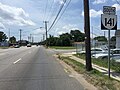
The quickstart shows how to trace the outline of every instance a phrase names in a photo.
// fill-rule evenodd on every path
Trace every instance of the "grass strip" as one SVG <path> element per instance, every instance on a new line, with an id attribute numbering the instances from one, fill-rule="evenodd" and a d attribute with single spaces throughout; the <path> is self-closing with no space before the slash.
<path id="1" fill-rule="evenodd" d="M 10 47 L 0 47 L 0 49 L 8 49 Z"/>
<path id="2" fill-rule="evenodd" d="M 98 65 L 102 67 L 108 68 L 108 60 L 104 59 L 100 60 L 102 59 L 90 58 L 92 59 L 92 63 Z M 113 60 L 111 60 L 110 67 L 111 65 L 111 69 L 117 71 L 115 72 L 120 72 L 120 63 L 116 62 Z M 85 60 L 85 55 L 83 54 L 74 54 L 74 56 L 75 56 L 84 60 Z"/>
<path id="3" fill-rule="evenodd" d="M 111 78 L 112 79 L 108 79 L 108 77 L 104 75 L 100 72 L 94 69 L 92 71 L 88 72 L 86 70 L 84 65 L 79 62 L 76 61 L 68 57 L 63 57 L 59 56 L 59 59 L 63 60 L 66 64 L 70 65 L 74 70 L 81 74 L 83 74 L 84 78 L 90 83 L 97 87 L 101 90 L 119 90 L 120 88 L 120 82 Z"/>
<path id="4" fill-rule="evenodd" d="M 75 47 L 69 46 L 63 46 L 65 47 L 59 46 L 49 46 L 49 48 L 56 49 L 63 49 L 67 50 L 71 49 L 75 49 Z"/>

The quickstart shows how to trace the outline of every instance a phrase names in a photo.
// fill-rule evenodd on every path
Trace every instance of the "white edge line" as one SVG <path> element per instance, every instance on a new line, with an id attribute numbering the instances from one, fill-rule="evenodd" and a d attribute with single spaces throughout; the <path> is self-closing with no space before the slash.
<path id="1" fill-rule="evenodd" d="M 14 63 L 15 64 L 21 60 L 21 58 L 19 59 L 12 63 Z"/>

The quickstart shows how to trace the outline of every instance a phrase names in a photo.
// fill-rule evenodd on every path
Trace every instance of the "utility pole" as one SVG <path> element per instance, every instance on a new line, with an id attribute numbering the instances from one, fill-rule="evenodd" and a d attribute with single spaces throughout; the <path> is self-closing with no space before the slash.
<path id="1" fill-rule="evenodd" d="M 84 0 L 84 24 L 85 36 L 85 40 L 86 54 L 86 69 L 87 71 L 91 71 L 92 70 L 91 57 L 91 48 L 90 35 L 90 25 L 89 12 L 89 0 Z"/>
<path id="2" fill-rule="evenodd" d="M 20 31 L 20 47 L 21 45 L 21 38 L 22 34 L 21 36 L 22 29 L 18 30 Z"/>
<path id="3" fill-rule="evenodd" d="M 34 42 L 34 37 L 32 35 L 32 45 Z"/>
<path id="4" fill-rule="evenodd" d="M 46 48 L 48 48 L 48 44 L 47 37 L 47 25 L 48 21 L 44 21 L 45 25 L 46 35 Z"/>
<path id="5" fill-rule="evenodd" d="M 32 34 L 30 34 L 30 44 L 32 41 Z"/>
<path id="6" fill-rule="evenodd" d="M 45 39 L 45 35 L 43 33 L 43 42 Z"/>
<path id="7" fill-rule="evenodd" d="M 9 29 L 9 35 L 8 40 L 10 44 L 10 27 Z"/>

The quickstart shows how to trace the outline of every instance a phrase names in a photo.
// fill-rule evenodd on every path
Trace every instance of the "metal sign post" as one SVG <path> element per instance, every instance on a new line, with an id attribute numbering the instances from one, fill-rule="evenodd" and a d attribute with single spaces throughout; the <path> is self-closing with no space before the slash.
<path id="1" fill-rule="evenodd" d="M 108 76 L 110 79 L 110 30 L 108 30 L 108 48 L 109 46 L 108 51 Z"/>
<path id="2" fill-rule="evenodd" d="M 104 6 L 103 9 L 103 14 L 101 16 L 101 29 L 104 30 L 108 30 L 108 76 L 110 79 L 110 54 L 111 56 L 110 51 L 110 30 L 117 30 L 117 15 L 115 15 L 116 13 L 116 8 L 114 7 L 108 6 Z"/>

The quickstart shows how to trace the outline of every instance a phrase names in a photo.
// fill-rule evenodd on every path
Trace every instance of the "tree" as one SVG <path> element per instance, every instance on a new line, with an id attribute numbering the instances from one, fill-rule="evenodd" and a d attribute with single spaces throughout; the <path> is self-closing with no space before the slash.
<path id="1" fill-rule="evenodd" d="M 59 38 L 49 35 L 51 36 L 47 39 L 49 47 L 50 46 L 55 46 L 56 44 L 56 40 Z"/>
<path id="2" fill-rule="evenodd" d="M 71 41 L 72 37 L 69 33 L 65 33 L 65 34 L 60 35 L 60 40 L 62 44 L 62 46 L 71 46 Z"/>
<path id="3" fill-rule="evenodd" d="M 71 33 L 72 39 L 76 42 L 83 42 L 85 39 L 85 34 L 81 32 L 78 30 L 71 30 L 70 35 Z"/>
<path id="4" fill-rule="evenodd" d="M 94 40 L 103 41 L 103 42 L 107 42 L 107 38 L 104 36 L 97 36 L 99 37 L 95 37 Z"/>
<path id="5" fill-rule="evenodd" d="M 110 40 L 111 41 L 117 42 L 116 41 L 116 36 L 112 36 Z"/>
<path id="6" fill-rule="evenodd" d="M 2 42 L 6 41 L 7 37 L 5 33 L 4 35 L 4 32 L 0 31 L 0 42 Z"/>
<path id="7" fill-rule="evenodd" d="M 12 43 L 16 43 L 16 39 L 13 35 L 11 38 L 10 36 L 9 42 Z"/>

